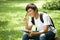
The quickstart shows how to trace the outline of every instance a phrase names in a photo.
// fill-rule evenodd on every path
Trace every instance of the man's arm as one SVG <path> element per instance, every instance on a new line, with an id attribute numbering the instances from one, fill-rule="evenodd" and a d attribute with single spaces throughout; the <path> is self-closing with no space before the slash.
<path id="1" fill-rule="evenodd" d="M 32 32 L 31 34 L 33 35 L 45 33 L 48 31 L 48 25 L 45 25 L 43 30 L 40 32 Z"/>
<path id="2" fill-rule="evenodd" d="M 45 25 L 43 30 L 41 32 L 37 32 L 37 34 L 39 34 L 46 33 L 48 30 L 48 25 Z"/>
<path id="3" fill-rule="evenodd" d="M 25 27 L 27 30 L 31 30 L 32 28 L 32 26 L 28 26 L 28 22 L 27 24 L 26 22 Z"/>
<path id="4" fill-rule="evenodd" d="M 23 23 L 25 24 L 25 28 L 28 30 L 31 30 L 32 29 L 32 25 L 30 26 L 28 26 L 28 22 L 26 21 L 28 21 L 26 17 L 23 19 Z"/>
<path id="5" fill-rule="evenodd" d="M 45 25 L 43 30 L 43 34 L 44 33 L 48 31 L 48 25 Z"/>

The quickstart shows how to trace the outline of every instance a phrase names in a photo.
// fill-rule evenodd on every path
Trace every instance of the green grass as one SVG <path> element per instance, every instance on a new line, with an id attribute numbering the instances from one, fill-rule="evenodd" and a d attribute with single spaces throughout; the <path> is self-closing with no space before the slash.
<path id="1" fill-rule="evenodd" d="M 17 0 L 9 0 L 3 1 L 4 0 L 0 1 L 0 40 L 21 40 L 23 33 L 24 32 L 19 31 L 25 28 L 24 27 L 23 21 L 22 21 L 25 14 L 26 13 L 25 8 L 26 4 L 31 3 L 31 2 L 34 3 L 38 1 L 36 1 L 32 0 L 34 1 L 28 0 L 29 1 L 25 0 L 22 1 L 20 0 L 15 1 Z M 57 35 L 55 35 L 59 37 L 60 35 L 60 27 L 59 29 L 60 25 L 59 26 L 60 22 L 60 16 L 59 18 L 60 14 L 60 10 L 50 10 L 40 9 L 39 7 L 39 12 L 43 12 L 44 11 L 48 13 L 52 18 L 56 27 L 57 31 Z"/>

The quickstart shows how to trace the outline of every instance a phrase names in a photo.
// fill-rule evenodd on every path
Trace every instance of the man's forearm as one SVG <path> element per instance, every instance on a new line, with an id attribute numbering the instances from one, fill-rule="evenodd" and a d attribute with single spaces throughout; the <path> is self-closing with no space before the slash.
<path id="1" fill-rule="evenodd" d="M 46 33 L 46 31 L 42 31 L 40 32 L 36 32 L 33 34 L 39 34 Z"/>
<path id="2" fill-rule="evenodd" d="M 31 30 L 31 27 L 27 25 L 29 24 L 27 23 L 26 22 L 25 27 L 27 30 Z"/>
<path id="3" fill-rule="evenodd" d="M 26 29 L 28 29 L 28 23 L 26 23 L 25 26 Z"/>
<path id="4" fill-rule="evenodd" d="M 43 33 L 39 32 L 34 32 L 35 35 L 39 34 L 38 35 Z"/>

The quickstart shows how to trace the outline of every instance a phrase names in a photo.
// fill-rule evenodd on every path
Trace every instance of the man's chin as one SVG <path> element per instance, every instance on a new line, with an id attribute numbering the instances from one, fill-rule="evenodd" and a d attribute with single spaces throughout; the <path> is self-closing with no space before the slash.
<path id="1" fill-rule="evenodd" d="M 35 16 L 30 16 L 33 17 Z"/>
<path id="2" fill-rule="evenodd" d="M 31 15 L 29 16 L 33 17 L 35 16 Z"/>

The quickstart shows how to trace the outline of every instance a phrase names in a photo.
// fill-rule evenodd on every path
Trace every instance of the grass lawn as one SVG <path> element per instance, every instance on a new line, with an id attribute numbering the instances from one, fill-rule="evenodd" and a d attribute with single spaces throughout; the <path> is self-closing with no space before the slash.
<path id="1" fill-rule="evenodd" d="M 60 28 L 59 27 L 60 27 L 59 23 L 60 24 L 60 17 L 59 17 L 60 16 L 60 10 L 45 10 L 45 9 L 41 9 L 41 4 L 43 4 L 44 3 L 44 1 L 39 1 L 39 0 L 36 1 L 33 0 L 33 1 L 32 0 L 29 0 L 27 1 L 27 0 L 2 0 L 0 1 L 0 40 L 21 40 L 23 34 L 23 32 L 19 31 L 23 29 L 26 29 L 24 28 L 24 25 L 22 20 L 26 12 L 25 10 L 25 7 L 28 3 L 35 3 L 38 6 L 39 12 L 43 12 L 44 11 L 47 12 L 51 17 L 53 20 L 57 30 L 57 35 L 55 35 L 59 37 L 60 36 Z M 40 5 L 38 5 L 38 2 Z M 43 2 L 43 3 L 42 2 Z M 41 3 L 41 4 L 40 3 Z"/>

